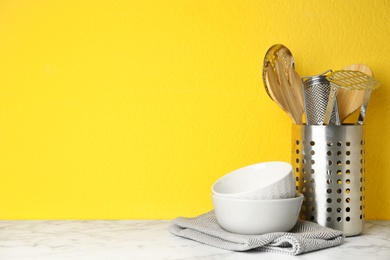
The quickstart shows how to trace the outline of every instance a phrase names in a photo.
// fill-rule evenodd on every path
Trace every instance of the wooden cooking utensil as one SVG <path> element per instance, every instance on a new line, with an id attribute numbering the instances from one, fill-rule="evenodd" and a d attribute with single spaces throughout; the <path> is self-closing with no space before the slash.
<path id="1" fill-rule="evenodd" d="M 262 75 L 265 89 L 270 98 L 290 116 L 294 124 L 302 124 L 302 117 L 304 110 L 302 89 L 300 76 L 298 74 L 294 69 L 294 60 L 291 51 L 285 46 L 281 44 L 275 44 L 268 49 L 264 58 Z"/>
<path id="2" fill-rule="evenodd" d="M 303 105 L 301 105 L 299 99 L 303 99 L 302 95 L 296 89 L 297 80 L 300 80 L 294 72 L 290 78 L 294 79 L 289 83 L 288 77 L 282 65 L 279 61 L 275 61 L 275 70 L 271 69 L 268 69 L 265 74 L 269 93 L 274 99 L 275 102 L 289 115 L 292 120 L 294 124 L 302 124 Z"/>
<path id="3" fill-rule="evenodd" d="M 275 65 L 276 61 L 278 61 L 282 64 L 285 71 L 287 71 L 290 67 L 294 68 L 294 60 L 292 54 L 288 48 L 281 44 L 275 44 L 268 49 L 265 55 L 263 62 L 263 67 L 262 74 L 264 86 L 266 92 L 273 101 L 275 99 L 274 98 L 271 93 L 270 93 L 268 84 L 266 78 L 266 74 L 267 70 L 274 70 L 275 72 Z"/>
<path id="4" fill-rule="evenodd" d="M 302 115 L 304 114 L 305 110 L 304 99 L 303 95 L 302 80 L 300 76 L 295 70 L 294 68 L 289 68 L 288 72 L 288 76 L 291 88 L 292 88 L 292 93 L 294 97 L 295 102 L 296 102 L 295 106 L 297 110 L 297 116 L 301 119 L 296 123 L 301 124 L 302 124 Z"/>
<path id="5" fill-rule="evenodd" d="M 337 98 L 338 106 L 340 121 L 342 123 L 351 115 L 359 109 L 360 109 L 365 91 L 363 90 L 349 90 L 340 88 L 337 92 Z M 362 72 L 372 77 L 374 76 L 371 70 L 367 65 L 363 64 L 353 64 L 344 68 L 343 70 L 347 70 L 358 71 Z"/>

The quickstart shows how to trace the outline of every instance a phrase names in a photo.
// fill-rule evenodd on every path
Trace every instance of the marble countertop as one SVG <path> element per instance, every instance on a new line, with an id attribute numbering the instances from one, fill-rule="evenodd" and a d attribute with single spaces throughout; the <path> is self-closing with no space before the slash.
<path id="1" fill-rule="evenodd" d="M 13 259 L 53 259 L 57 260 L 66 259 L 160 259 L 251 259 L 314 259 L 318 260 L 325 259 L 355 259 L 390 259 L 390 221 L 366 221 L 364 233 L 359 236 L 346 238 L 342 245 L 332 248 L 325 249 L 296 256 L 289 256 L 277 253 L 270 253 L 254 251 L 242 252 L 235 252 L 224 250 L 172 235 L 168 229 L 171 221 L 163 220 L 129 220 L 63 221 L 53 220 L 47 221 L 17 221 L 0 221 L 0 259 L 8 260 Z"/>

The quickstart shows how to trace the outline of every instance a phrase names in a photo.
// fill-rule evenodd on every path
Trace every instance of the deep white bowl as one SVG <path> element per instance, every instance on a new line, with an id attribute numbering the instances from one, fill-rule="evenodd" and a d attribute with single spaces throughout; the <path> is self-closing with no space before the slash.
<path id="1" fill-rule="evenodd" d="M 215 182 L 212 187 L 212 193 L 219 196 L 224 197 L 247 199 L 276 199 L 291 198 L 295 196 L 296 190 L 292 165 L 289 163 L 277 161 L 270 162 L 266 162 L 255 164 L 240 168 L 225 175 Z"/>
<path id="2" fill-rule="evenodd" d="M 247 200 L 221 197 L 212 193 L 214 209 L 218 223 L 224 229 L 230 232 L 234 233 L 251 235 L 256 234 L 261 234 L 273 232 L 286 232 L 292 229 L 298 220 L 298 216 L 303 200 L 303 195 L 297 192 L 295 198 L 267 200 Z"/>

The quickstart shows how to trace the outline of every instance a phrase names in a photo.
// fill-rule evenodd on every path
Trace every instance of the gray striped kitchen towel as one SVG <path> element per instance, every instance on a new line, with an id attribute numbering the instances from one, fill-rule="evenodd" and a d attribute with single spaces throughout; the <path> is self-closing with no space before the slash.
<path id="1" fill-rule="evenodd" d="M 231 233 L 223 229 L 219 226 L 213 210 L 209 212 L 194 218 L 189 218 L 179 217 L 171 221 L 170 232 L 178 236 L 190 239 L 209 245 L 227 250 L 238 251 L 256 250 L 263 251 L 281 253 L 292 255 L 296 255 L 322 249 L 336 246 L 341 244 L 344 239 L 344 236 L 341 231 L 331 229 L 312 222 L 299 220 L 292 230 L 288 232 L 278 232 L 259 235 L 246 235 Z"/>

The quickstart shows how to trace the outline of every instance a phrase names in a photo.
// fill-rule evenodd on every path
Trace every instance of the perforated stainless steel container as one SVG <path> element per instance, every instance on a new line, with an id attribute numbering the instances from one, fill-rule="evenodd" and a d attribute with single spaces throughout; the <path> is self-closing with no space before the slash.
<path id="1" fill-rule="evenodd" d="M 294 168 L 297 191 L 304 195 L 304 200 L 299 218 L 315 222 L 321 225 L 343 231 L 344 235 L 349 236 L 359 235 L 363 231 L 364 225 L 364 174 L 365 170 L 364 165 L 365 144 L 362 125 L 342 125 L 336 126 L 292 125 L 292 164 Z"/>

